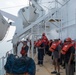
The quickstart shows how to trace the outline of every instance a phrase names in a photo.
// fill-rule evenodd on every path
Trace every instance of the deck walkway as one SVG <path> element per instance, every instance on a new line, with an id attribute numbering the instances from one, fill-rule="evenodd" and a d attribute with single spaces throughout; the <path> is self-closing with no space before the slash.
<path id="1" fill-rule="evenodd" d="M 52 62 L 51 57 L 47 55 L 46 54 L 44 58 L 44 62 L 43 66 L 41 66 L 37 65 L 37 59 L 35 59 L 36 65 L 36 75 L 57 75 L 55 74 L 51 74 L 51 73 L 54 69 Z M 62 68 L 64 67 L 60 67 L 60 75 L 65 75 L 65 69 Z"/>

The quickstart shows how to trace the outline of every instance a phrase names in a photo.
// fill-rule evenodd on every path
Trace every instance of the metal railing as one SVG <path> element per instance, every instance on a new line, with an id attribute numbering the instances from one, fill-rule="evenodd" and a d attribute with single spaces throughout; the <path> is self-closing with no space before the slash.
<path id="1" fill-rule="evenodd" d="M 11 51 L 7 51 L 5 56 L 1 57 L 0 60 L 0 75 L 5 75 L 4 64 L 5 66 L 6 60 L 7 58 L 10 53 L 13 53 L 13 50 L 9 50 Z"/>

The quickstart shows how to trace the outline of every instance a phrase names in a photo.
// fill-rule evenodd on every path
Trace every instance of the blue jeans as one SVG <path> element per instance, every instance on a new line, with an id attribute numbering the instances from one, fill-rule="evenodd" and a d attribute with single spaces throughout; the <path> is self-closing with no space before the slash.
<path id="1" fill-rule="evenodd" d="M 44 54 L 41 52 L 39 52 L 38 55 L 38 64 L 43 64 L 43 62 Z"/>

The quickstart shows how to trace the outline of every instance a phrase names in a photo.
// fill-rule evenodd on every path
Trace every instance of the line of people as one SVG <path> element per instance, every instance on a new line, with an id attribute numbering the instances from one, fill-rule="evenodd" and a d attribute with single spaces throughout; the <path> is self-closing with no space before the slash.
<path id="1" fill-rule="evenodd" d="M 54 39 L 54 41 L 50 40 L 48 43 L 48 40 L 45 34 L 43 34 L 41 38 L 41 39 L 38 40 L 35 44 L 36 48 L 37 46 L 38 52 L 38 65 L 42 66 L 43 64 L 44 55 L 47 54 L 52 56 L 53 57 L 54 71 L 50 73 L 53 74 L 60 75 L 60 65 L 62 65 L 65 69 L 65 71 L 66 75 L 74 75 L 75 67 L 75 50 L 74 41 L 73 43 L 71 38 L 69 38 L 69 37 L 64 40 L 64 42 L 63 42 L 59 39 Z"/>
<path id="2" fill-rule="evenodd" d="M 35 48 L 36 46 L 38 50 L 38 65 L 43 66 L 44 60 L 43 62 L 44 58 L 44 55 L 47 54 L 52 57 L 53 61 L 54 69 L 54 71 L 50 73 L 53 74 L 60 75 L 60 65 L 64 66 L 66 75 L 74 75 L 75 67 L 75 48 L 74 41 L 73 43 L 71 38 L 66 38 L 63 43 L 60 39 L 54 39 L 54 41 L 51 40 L 49 41 L 45 34 L 46 33 L 43 33 L 41 39 L 40 39 L 36 42 L 34 44 Z M 22 41 L 23 45 L 20 52 L 22 56 L 21 58 L 17 59 L 17 60 L 21 60 L 19 61 L 23 60 L 24 63 L 25 61 L 24 62 L 25 58 L 27 63 L 30 61 L 28 61 L 29 57 L 28 58 L 27 53 L 29 48 L 27 44 L 27 41 L 23 41 L 23 43 Z M 29 65 L 31 66 L 29 66 L 31 70 L 29 73 L 27 70 L 27 74 L 24 75 L 35 75 L 36 69 L 35 63 L 33 59 L 31 60 L 33 61 L 31 61 Z M 9 65 L 7 63 L 8 63 L 8 59 L 6 63 L 5 65 L 5 69 L 7 73 Z M 33 73 L 32 70 L 34 71 L 34 74 L 30 74 Z M 33 66 L 31 63 L 31 62 L 33 62 Z M 28 70 L 30 69 L 26 66 Z M 33 68 L 34 65 L 34 70 L 31 68 Z M 15 60 L 16 60 L 16 58 L 14 58 Z M 11 64 L 13 64 L 12 62 Z M 10 61 L 9 62 L 10 64 Z"/>

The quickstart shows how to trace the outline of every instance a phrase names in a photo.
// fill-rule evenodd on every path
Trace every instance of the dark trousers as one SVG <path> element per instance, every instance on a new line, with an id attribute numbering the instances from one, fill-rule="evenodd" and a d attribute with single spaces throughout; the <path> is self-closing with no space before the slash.
<path id="1" fill-rule="evenodd" d="M 43 60 L 44 56 L 43 52 L 39 52 L 38 55 L 38 64 L 43 64 Z"/>
<path id="2" fill-rule="evenodd" d="M 64 55 L 61 54 L 60 63 L 60 65 L 65 66 L 65 59 Z"/>
<path id="3" fill-rule="evenodd" d="M 66 70 L 66 75 L 74 75 L 74 64 L 70 64 L 69 66 L 66 62 L 65 66 Z"/>

